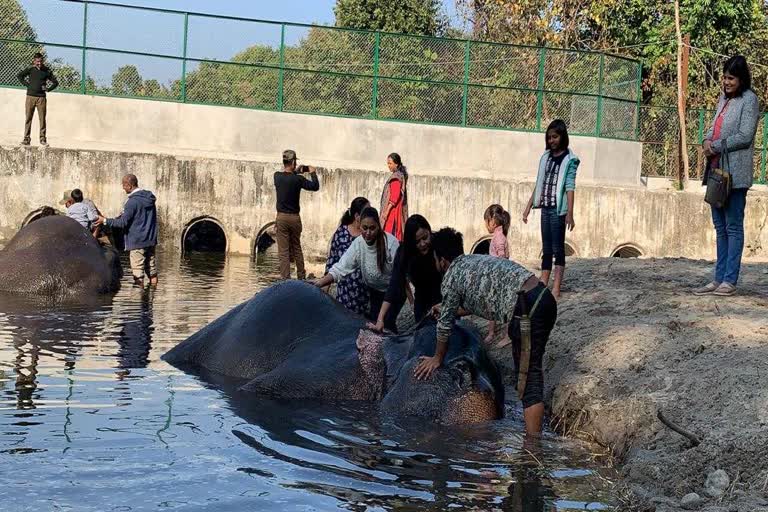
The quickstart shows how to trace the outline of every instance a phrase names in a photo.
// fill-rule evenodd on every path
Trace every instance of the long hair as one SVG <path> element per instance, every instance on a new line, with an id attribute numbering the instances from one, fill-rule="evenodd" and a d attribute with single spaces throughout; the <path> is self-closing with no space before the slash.
<path id="1" fill-rule="evenodd" d="M 363 197 L 356 197 L 351 203 L 350 207 L 346 210 L 341 218 L 340 225 L 348 226 L 354 222 L 355 216 L 361 213 L 370 203 L 367 198 Z"/>
<path id="2" fill-rule="evenodd" d="M 421 229 L 427 230 L 431 236 L 432 231 L 431 227 L 427 220 L 422 215 L 414 214 L 409 217 L 405 223 L 403 241 L 403 250 L 401 253 L 401 266 L 405 271 L 406 274 L 410 274 L 412 262 L 418 254 L 416 239 L 417 232 Z"/>
<path id="3" fill-rule="evenodd" d="M 504 210 L 502 206 L 498 204 L 491 204 L 486 210 L 484 214 L 484 220 L 487 221 L 493 219 L 497 226 L 501 226 L 505 236 L 507 236 L 511 221 L 511 217 L 508 211 Z"/>
<path id="4" fill-rule="evenodd" d="M 401 157 L 398 153 L 393 152 L 388 155 L 388 159 L 391 159 L 397 166 L 398 171 L 402 173 L 406 180 L 408 175 L 407 172 L 407 168 L 403 165 Z"/>
<path id="5" fill-rule="evenodd" d="M 545 147 L 547 150 L 551 150 L 547 141 L 547 135 L 550 130 L 554 130 L 560 137 L 561 143 L 561 149 L 568 150 L 569 148 L 569 137 L 566 124 L 563 120 L 559 119 L 555 119 L 549 124 L 545 133 Z"/>
<path id="6" fill-rule="evenodd" d="M 378 227 L 378 234 L 375 242 L 377 255 L 377 265 L 380 272 L 384 273 L 388 259 L 387 254 L 387 241 L 385 233 L 381 225 L 378 211 L 374 208 L 368 205 L 361 213 L 361 222 L 365 219 L 372 219 Z"/>
<path id="7" fill-rule="evenodd" d="M 739 89 L 737 94 L 740 96 L 747 90 L 751 89 L 751 73 L 746 58 L 740 55 L 736 55 L 728 59 L 723 66 L 723 74 L 727 73 L 739 79 L 740 83 Z"/>

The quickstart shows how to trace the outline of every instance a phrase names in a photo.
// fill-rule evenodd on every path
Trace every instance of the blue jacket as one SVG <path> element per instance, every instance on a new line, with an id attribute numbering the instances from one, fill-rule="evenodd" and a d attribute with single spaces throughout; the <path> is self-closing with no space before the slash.
<path id="1" fill-rule="evenodd" d="M 577 169 L 580 163 L 579 158 L 569 149 L 567 154 L 562 161 L 557 183 L 557 208 L 559 216 L 566 215 L 568 211 L 567 195 L 564 192 L 575 190 L 575 184 Z M 541 156 L 533 199 L 533 204 L 534 208 L 540 208 L 546 170 L 550 152 L 548 150 Z"/>
<path id="2" fill-rule="evenodd" d="M 115 228 L 120 228 L 124 230 L 125 246 L 125 251 L 150 247 L 157 245 L 157 221 L 156 198 L 150 191 L 139 189 L 130 194 L 124 207 L 124 211 L 116 218 L 106 220 L 106 225 Z"/>

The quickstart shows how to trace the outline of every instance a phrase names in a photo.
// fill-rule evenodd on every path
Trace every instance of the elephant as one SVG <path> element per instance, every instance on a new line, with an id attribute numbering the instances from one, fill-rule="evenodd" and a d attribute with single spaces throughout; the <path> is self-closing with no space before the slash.
<path id="1" fill-rule="evenodd" d="M 111 247 L 102 248 L 90 232 L 74 220 L 62 215 L 53 215 L 41 218 L 26 225 L 16 234 L 0 252 L 0 292 L 58 299 L 76 298 L 85 300 L 118 290 L 122 271 L 119 256 Z"/>
<path id="2" fill-rule="evenodd" d="M 420 356 L 433 355 L 437 330 L 433 321 L 428 321 L 408 335 L 384 335 L 365 329 L 365 319 L 346 309 L 318 288 L 302 281 L 286 280 L 271 286 L 212 322 L 163 355 L 161 359 L 181 369 L 221 375 L 247 381 L 240 389 L 268 398 L 328 400 L 364 400 L 377 402 L 385 416 L 396 418 L 418 418 L 444 424 L 472 423 L 502 418 L 504 414 L 504 386 L 498 368 L 485 351 L 478 332 L 466 323 L 458 322 L 450 338 L 448 352 L 442 366 L 427 380 L 418 381 L 412 375 Z"/>

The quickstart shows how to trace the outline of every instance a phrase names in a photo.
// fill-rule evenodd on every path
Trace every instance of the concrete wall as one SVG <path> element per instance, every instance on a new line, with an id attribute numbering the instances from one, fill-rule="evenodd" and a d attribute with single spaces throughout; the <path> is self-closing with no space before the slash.
<path id="1" fill-rule="evenodd" d="M 230 252 L 249 254 L 259 230 L 274 219 L 274 191 L 271 174 L 279 168 L 278 163 L 131 153 L 57 149 L 0 148 L 0 237 L 12 237 L 30 211 L 57 202 L 63 190 L 80 186 L 108 216 L 118 214 L 125 199 L 119 180 L 127 172 L 137 173 L 141 185 L 157 194 L 161 228 L 161 241 L 164 246 L 180 247 L 182 230 L 193 218 L 210 215 L 220 222 L 228 236 Z M 622 188 L 597 186 L 580 183 L 576 195 L 576 230 L 568 234 L 568 241 L 582 257 L 609 256 L 619 245 L 631 243 L 641 248 L 645 256 L 680 256 L 713 259 L 715 246 L 709 211 L 700 194 L 688 192 L 652 191 L 636 187 Z M 485 208 L 496 201 L 512 211 L 513 221 L 509 236 L 513 259 L 537 259 L 540 251 L 539 219 L 535 212 L 527 226 L 517 219 L 532 191 L 532 182 L 421 175 L 413 175 L 409 183 L 410 211 L 424 214 L 435 229 L 449 224 L 464 233 L 466 250 L 486 235 L 482 218 Z M 321 191 L 302 195 L 305 252 L 312 257 L 323 257 L 341 214 L 355 196 L 365 195 L 377 206 L 386 173 L 334 167 L 320 171 Z M 746 221 L 747 257 L 768 259 L 768 193 L 750 193 Z"/>
<path id="2" fill-rule="evenodd" d="M 412 174 L 520 180 L 534 175 L 544 144 L 544 134 L 509 131 L 451 127 L 270 112 L 237 108 L 204 106 L 166 102 L 53 93 L 48 97 L 48 140 L 55 147 L 153 153 L 274 162 L 285 148 L 294 148 L 304 161 L 330 167 L 370 170 L 385 170 L 386 155 L 394 151 L 400 153 Z M 641 148 L 640 143 L 572 136 L 572 148 L 581 158 L 579 182 L 613 186 L 640 186 Z M 15 145 L 22 139 L 25 90 L 0 88 L 0 145 Z"/>

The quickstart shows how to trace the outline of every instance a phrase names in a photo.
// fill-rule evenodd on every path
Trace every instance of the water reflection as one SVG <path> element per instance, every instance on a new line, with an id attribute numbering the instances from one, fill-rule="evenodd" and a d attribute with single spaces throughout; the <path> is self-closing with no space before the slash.
<path id="1" fill-rule="evenodd" d="M 118 348 L 117 355 L 118 368 L 125 370 L 125 375 L 129 374 L 131 368 L 145 368 L 148 362 L 151 345 L 153 326 L 152 296 L 156 292 L 154 287 L 134 287 L 131 291 L 131 297 L 139 306 L 137 315 L 131 315 L 121 322 L 121 326 L 117 339 Z"/>
<path id="2" fill-rule="evenodd" d="M 186 256 L 160 254 L 161 282 L 157 289 L 132 287 L 127 278 L 117 296 L 88 305 L 53 305 L 0 296 L 0 462 L 7 470 L 0 473 L 3 510 L 152 510 L 165 507 L 195 510 L 295 509 L 400 510 L 491 510 L 542 511 L 597 507 L 611 496 L 588 452 L 579 445 L 549 437 L 538 447 L 523 446 L 518 415 L 500 422 L 458 428 L 392 424 L 378 417 L 375 405 L 356 403 L 334 404 L 263 400 L 235 391 L 239 383 L 211 375 L 195 376 L 180 372 L 158 359 L 171 347 L 275 279 L 276 262 L 193 254 Z M 35 467 L 35 485 L 22 468 Z"/>

